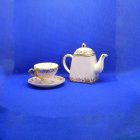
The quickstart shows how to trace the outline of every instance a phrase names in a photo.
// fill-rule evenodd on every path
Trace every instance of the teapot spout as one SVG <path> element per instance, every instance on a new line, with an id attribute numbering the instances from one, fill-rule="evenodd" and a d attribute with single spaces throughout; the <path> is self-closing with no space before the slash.
<path id="1" fill-rule="evenodd" d="M 98 74 L 102 72 L 104 68 L 104 59 L 109 55 L 105 54 L 102 54 L 99 59 L 97 63 L 94 68 L 95 71 L 94 72 Z"/>

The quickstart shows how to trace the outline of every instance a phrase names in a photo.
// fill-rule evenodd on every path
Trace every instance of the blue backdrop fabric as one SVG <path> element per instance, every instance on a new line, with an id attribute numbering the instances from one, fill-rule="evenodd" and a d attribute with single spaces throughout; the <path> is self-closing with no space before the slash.
<path id="1" fill-rule="evenodd" d="M 0 1 L 0 47 L 1 51 L 0 60 L 0 73 L 1 71 L 0 86 L 0 140 L 140 140 L 140 81 L 140 56 L 139 58 L 140 44 L 140 0 L 118 0 L 114 1 L 110 0 L 58 0 L 23 0 L 10 1 L 6 0 L 3 2 Z M 103 52 L 109 55 L 105 60 L 105 68 L 97 83 L 93 84 L 88 84 L 74 83 L 69 81 L 69 76 L 64 69 L 62 63 L 63 56 L 68 53 L 73 54 L 76 49 L 84 42 L 95 51 L 98 59 Z M 40 62 L 55 62 L 59 64 L 59 69 L 57 74 L 66 78 L 66 82 L 62 85 L 55 88 L 47 89 L 36 88 L 28 85 L 27 81 L 31 76 L 27 73 L 28 69 L 33 67 L 34 64 Z M 71 60 L 67 59 L 69 68 Z"/>
<path id="2" fill-rule="evenodd" d="M 115 65 L 114 61 L 116 61 L 115 44 L 115 15 L 116 5 L 115 1 L 107 0 L 103 3 L 103 0 L 86 0 L 88 1 L 80 0 L 77 1 L 73 0 L 55 0 L 51 1 L 41 0 L 42 1 L 34 0 L 17 1 L 15 3 L 15 16 L 14 20 L 15 32 L 15 72 L 20 73 L 27 72 L 29 68 L 33 66 L 36 63 L 44 61 L 56 62 L 60 65 L 59 72 L 64 72 L 62 64 L 62 58 L 65 54 L 69 53 L 73 54 L 75 50 L 81 46 L 83 42 L 87 43 L 87 46 L 91 47 L 96 53 L 98 57 L 103 53 L 108 53 L 110 56 L 107 61 L 111 64 L 106 67 L 105 71 L 115 71 Z M 20 57 L 25 56 L 27 57 Z"/>

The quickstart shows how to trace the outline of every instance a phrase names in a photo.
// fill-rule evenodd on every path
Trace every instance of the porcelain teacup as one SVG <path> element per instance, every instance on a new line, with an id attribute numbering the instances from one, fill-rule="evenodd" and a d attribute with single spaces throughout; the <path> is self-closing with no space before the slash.
<path id="1" fill-rule="evenodd" d="M 29 74 L 42 80 L 43 83 L 52 83 L 54 79 L 56 73 L 58 69 L 58 64 L 54 63 L 46 62 L 44 63 L 39 63 L 34 65 L 34 69 L 32 68 L 28 70 Z M 32 70 L 34 73 L 33 75 L 31 72 Z"/>

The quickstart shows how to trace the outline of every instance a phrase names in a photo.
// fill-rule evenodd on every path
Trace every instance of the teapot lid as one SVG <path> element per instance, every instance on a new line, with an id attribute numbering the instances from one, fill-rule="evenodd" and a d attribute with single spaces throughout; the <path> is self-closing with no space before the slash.
<path id="1" fill-rule="evenodd" d="M 74 53 L 74 55 L 85 56 L 92 56 L 96 53 L 90 48 L 86 47 L 86 45 L 87 44 L 83 43 L 81 48 L 78 48 Z"/>

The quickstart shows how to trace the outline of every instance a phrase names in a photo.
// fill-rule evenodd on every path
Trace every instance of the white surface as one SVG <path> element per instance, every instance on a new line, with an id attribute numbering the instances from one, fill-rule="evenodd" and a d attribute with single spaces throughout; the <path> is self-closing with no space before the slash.
<path id="1" fill-rule="evenodd" d="M 96 64 L 94 68 L 94 72 L 98 74 L 102 72 L 104 68 L 104 59 L 109 55 L 105 54 L 102 54 L 99 59 L 97 64 Z"/>
<path id="2" fill-rule="evenodd" d="M 46 62 L 44 63 L 39 63 L 34 65 L 34 68 L 37 69 L 44 69 L 44 70 L 57 68 L 58 66 L 58 64 L 54 63 Z"/>
<path id="3" fill-rule="evenodd" d="M 66 58 L 68 57 L 73 58 L 73 55 L 69 54 L 66 54 L 63 58 L 63 65 L 65 69 L 69 74 L 70 72 L 70 71 L 67 66 L 66 63 Z"/>
<path id="4" fill-rule="evenodd" d="M 74 78 L 78 79 L 76 78 L 85 79 L 83 78 L 91 79 L 95 79 L 96 77 L 95 73 L 94 72 L 94 67 L 97 62 L 96 59 L 96 55 L 94 55 L 89 57 L 81 56 L 73 56 L 72 62 L 71 65 L 70 73 L 70 77 L 76 79 Z"/>

